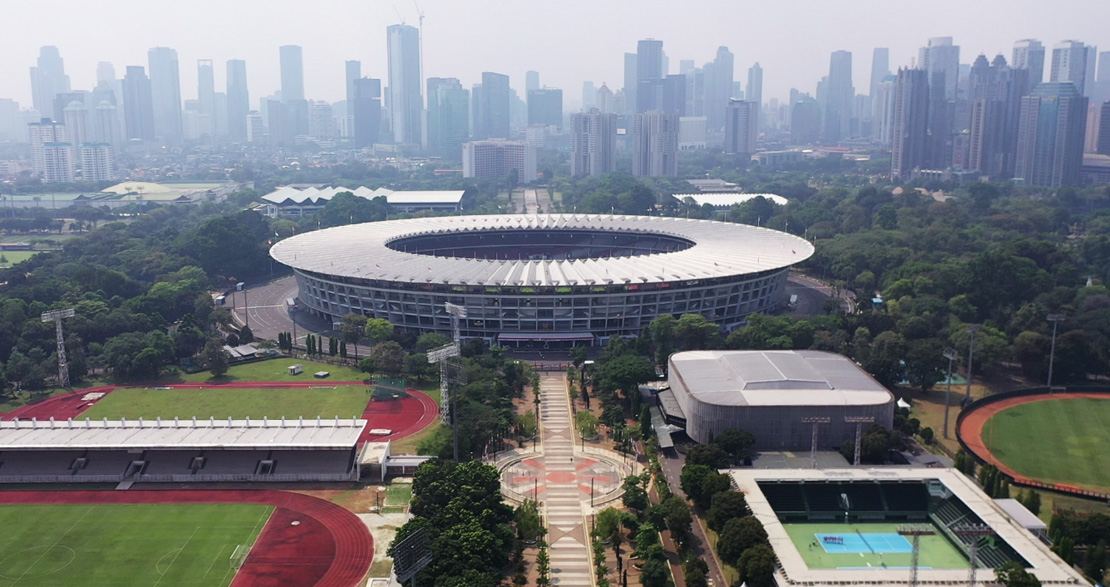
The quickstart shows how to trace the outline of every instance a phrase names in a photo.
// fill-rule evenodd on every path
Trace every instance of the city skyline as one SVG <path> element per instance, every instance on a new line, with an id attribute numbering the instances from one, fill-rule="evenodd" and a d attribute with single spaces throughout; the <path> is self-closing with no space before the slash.
<path id="1" fill-rule="evenodd" d="M 568 111 L 579 109 L 578 89 L 585 81 L 616 90 L 623 86 L 624 52 L 635 52 L 638 40 L 652 38 L 663 41 L 670 73 L 677 72 L 681 60 L 693 60 L 699 67 L 713 60 L 720 45 L 735 54 L 735 79 L 742 80 L 748 68 L 758 61 L 764 70 L 763 100 L 787 98 L 791 87 L 813 94 L 820 78 L 828 73 L 828 56 L 839 49 L 853 53 L 853 84 L 859 94 L 870 88 L 871 56 L 874 47 L 890 47 L 890 70 L 916 63 L 919 49 L 933 37 L 952 37 L 960 49 L 960 63 L 971 63 L 980 52 L 991 59 L 998 53 L 1009 59 L 1015 41 L 1028 38 L 1038 39 L 1048 48 L 1070 39 L 1101 47 L 1110 46 L 1110 34 L 1099 24 L 1110 19 L 1110 4 L 1065 0 L 1051 4 L 986 0 L 970 4 L 944 0 L 906 20 L 902 8 L 875 1 L 836 6 L 814 0 L 799 7 L 762 7 L 758 16 L 761 22 L 738 35 L 732 23 L 751 18 L 750 6 L 706 0 L 682 6 L 682 13 L 706 15 L 704 22 L 676 17 L 673 6 L 646 6 L 624 1 L 597 5 L 580 2 L 558 3 L 558 12 L 537 10 L 536 4 L 518 5 L 492 1 L 462 4 L 424 1 L 424 77 L 456 77 L 467 87 L 480 81 L 482 71 L 498 71 L 511 76 L 511 86 L 523 95 L 525 69 L 538 71 L 545 86 L 566 90 Z M 9 57 L 0 64 L 0 95 L 31 107 L 31 91 L 28 68 L 35 65 L 41 46 L 57 45 L 73 89 L 90 89 L 96 84 L 97 62 L 111 62 L 120 73 L 130 65 L 147 65 L 147 51 L 155 46 L 175 49 L 181 64 L 181 98 L 196 99 L 197 59 L 215 61 L 215 88 L 227 87 L 223 63 L 236 58 L 247 61 L 250 96 L 268 96 L 281 87 L 277 46 L 298 44 L 304 49 L 305 98 L 333 102 L 345 99 L 344 61 L 361 60 L 364 77 L 387 78 L 386 27 L 401 22 L 397 10 L 409 26 L 420 27 L 415 7 L 356 4 L 324 0 L 308 13 L 283 0 L 262 5 L 254 3 L 218 4 L 204 0 L 188 5 L 159 7 L 158 21 L 175 23 L 171 31 L 152 25 L 149 6 L 130 0 L 114 3 L 112 10 L 52 1 L 11 8 L 13 22 L 51 13 L 51 35 L 0 38 L 0 52 Z M 126 47 L 91 22 L 129 30 Z M 608 27 L 634 9 L 645 26 Z M 535 21 L 540 16 L 545 26 L 504 26 Z M 588 7 L 592 19 L 574 18 Z M 278 18 L 296 9 L 298 18 Z M 321 30 L 329 31 L 327 42 L 320 42 Z"/>

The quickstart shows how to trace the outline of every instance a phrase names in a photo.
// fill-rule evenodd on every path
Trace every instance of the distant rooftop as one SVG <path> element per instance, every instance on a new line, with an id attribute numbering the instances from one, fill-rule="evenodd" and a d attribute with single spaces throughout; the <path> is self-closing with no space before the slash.
<path id="1" fill-rule="evenodd" d="M 281 187 L 261 198 L 265 201 L 281 205 L 300 204 L 321 205 L 338 194 L 348 192 L 358 197 L 370 200 L 384 196 L 390 205 L 404 206 L 409 205 L 459 205 L 465 191 L 459 190 L 417 191 L 397 191 L 382 187 L 374 189 L 363 186 L 357 188 L 335 187 L 307 187 L 301 188 L 292 185 Z"/>
<path id="2" fill-rule="evenodd" d="M 715 207 L 724 208 L 728 208 L 736 204 L 741 204 L 757 197 L 762 197 L 779 205 L 786 205 L 788 202 L 787 198 L 778 195 L 763 193 L 759 194 L 745 193 L 695 193 L 691 194 L 675 194 L 672 196 L 679 201 L 683 201 L 687 198 L 691 198 L 699 206 L 709 204 Z"/>

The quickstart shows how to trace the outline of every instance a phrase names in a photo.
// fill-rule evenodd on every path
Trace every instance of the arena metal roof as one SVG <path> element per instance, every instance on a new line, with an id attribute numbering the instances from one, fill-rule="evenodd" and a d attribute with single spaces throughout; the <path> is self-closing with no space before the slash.
<path id="1" fill-rule="evenodd" d="M 396 191 L 383 187 L 373 189 L 363 186 L 357 188 L 333 187 L 316 188 L 310 187 L 300 189 L 293 186 L 283 186 L 261 197 L 265 201 L 280 205 L 298 205 L 306 203 L 317 205 L 326 202 L 338 194 L 348 192 L 358 197 L 370 200 L 379 197 L 385 197 L 390 205 L 427 205 L 431 204 L 458 205 L 464 194 L 464 190 L 420 191 Z"/>
<path id="2" fill-rule="evenodd" d="M 234 420 L 230 419 L 182 420 L 82 420 L 44 421 L 28 420 L 0 421 L 0 447 L 4 450 L 52 450 L 80 448 L 103 449 L 209 448 L 213 449 L 288 448 L 342 449 L 355 447 L 367 420 L 334 418 L 307 420 Z"/>
<path id="3" fill-rule="evenodd" d="M 553 215 L 499 215 L 422 218 L 350 225 L 305 233 L 280 241 L 271 248 L 271 256 L 280 262 L 297 269 L 339 276 L 407 282 L 497 286 L 572 286 L 652 283 L 708 279 L 784 268 L 808 259 L 815 251 L 810 242 L 790 234 L 754 226 L 704 220 L 646 216 L 561 214 Z M 489 260 L 425 255 L 392 250 L 385 244 L 400 237 L 509 229 L 532 230 L 572 229 L 667 235 L 692 241 L 696 245 L 681 251 L 636 256 L 570 260 Z"/>
<path id="4" fill-rule="evenodd" d="M 879 405 L 895 401 L 893 394 L 847 357 L 822 351 L 800 350 L 796 351 L 692 351 L 676 353 L 670 357 L 672 378 L 677 377 L 683 389 L 701 402 L 715 405 L 741 406 Z"/>
<path id="5" fill-rule="evenodd" d="M 737 204 L 742 204 L 757 197 L 762 197 L 778 205 L 787 205 L 789 202 L 787 198 L 778 195 L 766 193 L 693 193 L 689 194 L 674 194 L 673 197 L 680 201 L 684 201 L 687 198 L 691 198 L 698 206 L 702 206 L 708 203 L 715 207 L 730 207 Z"/>

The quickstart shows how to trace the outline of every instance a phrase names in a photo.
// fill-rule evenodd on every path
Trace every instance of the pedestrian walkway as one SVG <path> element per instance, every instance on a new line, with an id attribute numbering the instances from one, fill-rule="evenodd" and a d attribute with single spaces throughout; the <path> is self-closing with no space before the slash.
<path id="1" fill-rule="evenodd" d="M 545 484 L 540 496 L 547 524 L 552 585 L 560 587 L 592 587 L 592 573 L 588 549 L 588 540 L 576 459 L 574 455 L 574 441 L 569 400 L 563 376 L 543 376 L 540 382 L 540 422 L 542 430 L 542 458 L 545 474 Z"/>

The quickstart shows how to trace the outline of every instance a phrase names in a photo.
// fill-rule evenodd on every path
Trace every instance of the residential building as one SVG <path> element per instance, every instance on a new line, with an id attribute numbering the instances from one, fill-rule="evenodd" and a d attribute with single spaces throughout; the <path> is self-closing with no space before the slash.
<path id="1" fill-rule="evenodd" d="M 114 170 L 113 148 L 107 143 L 84 143 L 79 147 L 82 176 L 83 181 L 114 181 L 116 177 Z"/>
<path id="2" fill-rule="evenodd" d="M 957 87 L 959 79 L 959 46 L 953 45 L 953 37 L 934 37 L 927 40 L 927 46 L 919 50 L 919 67 L 930 73 L 930 80 L 939 79 L 935 74 L 943 72 L 944 78 L 943 95 L 945 100 L 957 100 Z"/>
<path id="3" fill-rule="evenodd" d="M 117 106 L 104 99 L 97 105 L 93 112 L 90 128 L 90 137 L 92 142 L 109 144 L 115 150 L 121 148 L 124 142 L 123 136 L 120 132 L 120 123 Z"/>
<path id="4" fill-rule="evenodd" d="M 1088 100 L 1080 94 L 1073 82 L 1047 82 L 1041 84 L 1029 95 L 1022 98 L 1018 133 L 1015 177 L 1030 185 L 1054 187 L 1079 184 L 1082 163 Z"/>
<path id="5" fill-rule="evenodd" d="M 1100 124 L 1097 145 L 1097 153 L 1105 155 L 1110 155 L 1110 100 L 1102 104 L 1100 110 Z"/>
<path id="6" fill-rule="evenodd" d="M 387 26 L 388 80 L 389 99 L 387 105 L 390 111 L 394 143 L 400 144 L 420 145 L 423 141 L 423 130 L 422 121 L 424 106 L 421 84 L 420 42 L 418 28 L 402 24 Z"/>
<path id="7" fill-rule="evenodd" d="M 462 149 L 463 177 L 469 178 L 503 180 L 515 178 L 515 185 L 535 181 L 537 171 L 536 152 L 534 148 L 522 142 L 510 141 L 503 139 L 492 139 L 464 143 Z"/>
<path id="8" fill-rule="evenodd" d="M 1081 42 L 1068 39 L 1053 46 L 1050 82 L 1071 82 L 1080 95 L 1085 95 L 1085 82 L 1087 75 L 1087 69 L 1088 47 Z"/>
<path id="9" fill-rule="evenodd" d="M 323 101 L 308 101 L 309 127 L 308 134 L 317 141 L 335 141 L 338 137 L 337 128 L 332 106 L 330 103 Z"/>
<path id="10" fill-rule="evenodd" d="M 763 70 L 757 61 L 748 71 L 748 77 L 744 100 L 755 104 L 757 112 L 762 108 L 762 94 Z"/>
<path id="11" fill-rule="evenodd" d="M 49 115 L 53 110 L 53 101 L 57 94 L 70 91 L 70 81 L 64 70 L 64 63 L 57 48 L 53 46 L 42 46 L 35 66 L 30 68 L 30 73 L 33 108 L 43 115 Z"/>
<path id="12" fill-rule="evenodd" d="M 587 175 L 598 176 L 616 171 L 616 148 L 617 118 L 615 114 L 601 112 L 598 108 L 586 113 L 576 113 L 571 115 L 570 125 L 571 143 L 571 176 L 583 176 Z"/>
<path id="13" fill-rule="evenodd" d="M 1021 69 L 1029 71 L 1029 77 L 1030 89 L 1044 81 L 1045 48 L 1040 41 L 1032 39 L 1024 39 L 1016 42 L 1013 49 L 1011 66 L 1015 69 Z"/>
<path id="14" fill-rule="evenodd" d="M 126 140 L 136 139 L 144 141 L 153 141 L 155 137 L 154 115 L 151 83 L 142 66 L 126 66 L 125 76 L 122 82 Z"/>
<path id="15" fill-rule="evenodd" d="M 509 76 L 491 72 L 483 72 L 480 96 L 474 97 L 478 104 L 478 116 L 475 121 L 474 136 L 479 139 L 510 138 L 510 95 Z"/>
<path id="16" fill-rule="evenodd" d="M 704 116 L 685 116 L 680 118 L 679 125 L 679 140 L 678 147 L 679 151 L 707 149 L 707 118 Z"/>
<path id="17" fill-rule="evenodd" d="M 892 179 L 909 179 L 914 170 L 925 166 L 927 144 L 929 101 L 929 73 L 923 69 L 899 69 L 896 79 L 892 136 L 892 164 L 891 175 Z"/>
<path id="18" fill-rule="evenodd" d="M 212 133 L 216 134 L 217 111 L 213 60 L 203 59 L 197 61 L 198 73 L 198 91 L 199 111 L 208 117 Z"/>
<path id="19" fill-rule="evenodd" d="M 73 101 L 65 108 L 63 119 L 66 129 L 67 141 L 76 146 L 90 141 L 89 112 L 83 102 Z"/>
<path id="20" fill-rule="evenodd" d="M 756 142 L 758 131 L 758 124 L 759 108 L 756 102 L 732 99 L 729 103 L 726 113 L 725 138 L 725 153 L 749 156 L 756 152 Z"/>
<path id="21" fill-rule="evenodd" d="M 258 111 L 250 111 L 245 117 L 246 142 L 256 145 L 264 144 L 268 142 L 268 137 L 266 132 L 264 118 Z"/>
<path id="22" fill-rule="evenodd" d="M 633 175 L 653 177 L 667 176 L 672 177 L 677 176 L 677 157 L 680 116 L 656 111 L 634 115 L 633 138 L 634 151 L 633 162 Z"/>
<path id="23" fill-rule="evenodd" d="M 597 107 L 596 98 L 597 100 L 597 89 L 592 81 L 584 81 L 582 88 L 582 99 L 581 110 L 585 112 Z"/>
<path id="24" fill-rule="evenodd" d="M 148 50 L 150 84 L 154 118 L 154 134 L 167 144 L 179 144 L 183 138 L 182 119 L 182 102 L 180 88 L 180 81 L 177 52 L 173 49 L 164 47 L 156 47 Z"/>
<path id="25" fill-rule="evenodd" d="M 637 91 L 638 57 L 637 53 L 626 53 L 624 54 L 623 87 L 622 91 L 626 104 L 626 108 L 620 113 L 625 114 L 635 113 L 637 102 Z"/>
<path id="26" fill-rule="evenodd" d="M 451 160 L 460 156 L 462 144 L 466 142 L 469 134 L 470 95 L 457 78 L 433 78 L 427 79 L 428 111 L 428 140 L 429 150 L 433 153 Z"/>

